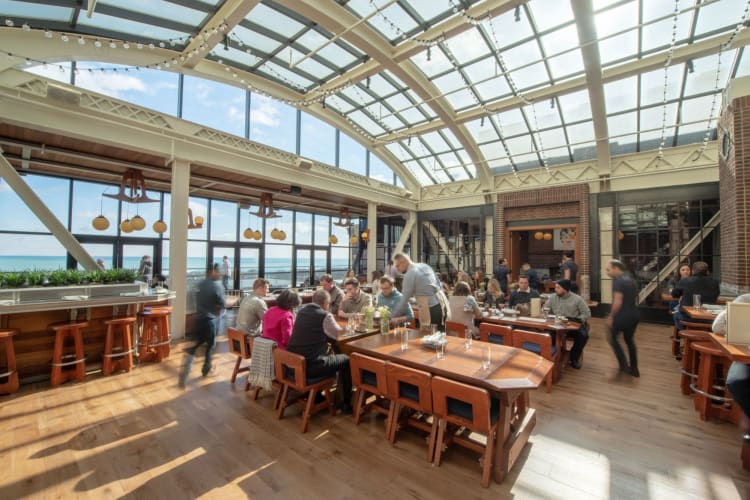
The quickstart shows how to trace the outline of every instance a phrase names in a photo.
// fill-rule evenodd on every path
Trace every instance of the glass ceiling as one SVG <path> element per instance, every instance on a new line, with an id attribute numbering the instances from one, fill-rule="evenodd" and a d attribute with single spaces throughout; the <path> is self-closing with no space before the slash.
<path id="1" fill-rule="evenodd" d="M 560 0 L 531 0 L 516 7 L 490 0 L 334 0 L 336 7 L 305 15 L 273 0 L 263 0 L 247 13 L 220 12 L 222 0 L 98 0 L 91 18 L 77 0 L 31 1 L 0 0 L 0 17 L 8 28 L 50 30 L 57 44 L 70 35 L 101 38 L 120 46 L 142 44 L 172 51 L 172 62 L 183 56 L 209 59 L 227 66 L 227 81 L 257 90 L 261 79 L 290 88 L 299 97 L 291 103 L 324 117 L 333 113 L 352 127 L 344 130 L 373 146 L 384 144 L 391 157 L 386 162 L 400 162 L 422 186 L 476 178 L 484 171 L 503 173 L 544 168 L 596 157 L 594 122 L 607 126 L 611 155 L 678 146 L 714 138 L 722 91 L 730 78 L 749 75 L 750 57 L 736 37 L 747 25 L 746 0 L 604 0 L 593 2 L 594 12 L 574 12 L 571 2 Z M 585 83 L 586 74 L 576 18 L 596 27 L 589 37 L 599 53 L 604 84 L 605 109 L 592 109 Z M 691 45 L 710 42 L 711 49 L 690 57 Z M 195 50 L 195 38 L 205 46 Z M 179 71 L 178 63 L 168 69 Z"/>

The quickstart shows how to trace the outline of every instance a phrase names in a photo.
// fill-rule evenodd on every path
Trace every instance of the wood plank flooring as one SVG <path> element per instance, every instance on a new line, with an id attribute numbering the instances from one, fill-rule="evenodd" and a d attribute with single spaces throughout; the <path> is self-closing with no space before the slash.
<path id="1" fill-rule="evenodd" d="M 637 333 L 642 378 L 613 381 L 616 363 L 604 335 L 603 321 L 594 319 L 582 371 L 567 368 L 550 395 L 540 390 L 532 394 L 532 406 L 538 409 L 538 424 L 514 469 L 505 482 L 482 489 L 477 455 L 455 447 L 448 450 L 440 468 L 425 463 L 425 444 L 421 434 L 410 430 L 401 432 L 395 447 L 384 441 L 384 417 L 370 416 L 357 428 L 350 417 L 320 414 L 312 418 L 308 434 L 301 435 L 298 409 L 288 409 L 288 416 L 279 422 L 271 408 L 274 396 L 265 392 L 254 402 L 242 390 L 244 376 L 232 387 L 228 382 L 234 360 L 226 351 L 225 337 L 215 358 L 221 375 L 202 380 L 198 358 L 187 391 L 177 388 L 177 373 L 183 354 L 179 344 L 166 362 L 139 366 L 131 372 L 108 377 L 89 375 L 86 382 L 50 389 L 47 383 L 23 386 L 18 395 L 0 396 L 0 499 L 33 498 L 297 498 L 314 499 L 365 498 L 666 499 L 719 499 L 750 498 L 750 473 L 742 471 L 739 456 L 741 431 L 730 423 L 700 422 L 690 397 L 680 395 L 677 362 L 670 357 L 669 327 L 643 323 Z"/>

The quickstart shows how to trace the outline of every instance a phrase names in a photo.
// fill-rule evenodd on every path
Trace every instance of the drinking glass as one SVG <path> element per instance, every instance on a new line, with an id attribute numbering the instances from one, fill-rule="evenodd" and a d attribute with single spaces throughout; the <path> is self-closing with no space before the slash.
<path id="1" fill-rule="evenodd" d="M 436 359 L 440 359 L 444 358 L 445 354 L 445 349 L 446 343 L 442 342 L 443 341 L 438 341 L 436 344 Z"/>
<path id="2" fill-rule="evenodd" d="M 694 294 L 693 297 L 693 306 L 698 309 L 699 309 L 702 307 L 701 296 L 700 294 Z"/>
<path id="3" fill-rule="evenodd" d="M 491 346 L 484 346 L 483 348 L 482 357 L 482 361 L 481 366 L 483 370 L 489 370 L 489 369 L 491 365 Z"/>
<path id="4" fill-rule="evenodd" d="M 437 332 L 437 326 L 436 324 L 432 324 L 430 325 L 431 335 L 433 335 L 434 336 Z"/>
<path id="5" fill-rule="evenodd" d="M 407 350 L 408 346 L 409 331 L 405 328 L 403 328 L 400 332 L 400 347 L 402 351 L 403 351 Z"/>
<path id="6" fill-rule="evenodd" d="M 465 334 L 464 350 L 469 350 L 472 348 L 472 344 L 473 340 L 471 332 L 468 331 L 468 328 Z"/>

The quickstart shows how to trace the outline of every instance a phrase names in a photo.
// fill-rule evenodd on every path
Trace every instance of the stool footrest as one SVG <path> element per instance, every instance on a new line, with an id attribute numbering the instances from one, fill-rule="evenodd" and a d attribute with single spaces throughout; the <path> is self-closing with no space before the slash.
<path id="1" fill-rule="evenodd" d="M 16 370 L 12 370 L 4 373 L 0 373 L 0 378 L 3 378 L 8 377 L 12 375 L 18 371 Z"/>
<path id="2" fill-rule="evenodd" d="M 171 338 L 169 338 L 166 340 L 161 342 L 155 343 L 150 344 L 151 347 L 157 347 L 170 344 L 171 342 Z"/>
<path id="3" fill-rule="evenodd" d="M 734 400 L 729 397 L 725 397 L 712 394 L 706 392 L 698 388 L 696 384 L 689 384 L 692 391 L 713 401 L 714 401 L 726 404 L 726 403 L 730 403 Z"/>
<path id="4" fill-rule="evenodd" d="M 70 366 L 84 362 L 88 358 L 84 357 L 83 358 L 74 360 L 73 361 L 57 363 L 52 362 L 50 366 L 59 367 Z"/>
<path id="5" fill-rule="evenodd" d="M 117 352 L 115 353 L 107 354 L 103 354 L 103 357 L 108 358 L 112 358 L 125 356 L 129 354 L 135 353 L 135 349 L 129 349 L 131 350 Z"/>
<path id="6" fill-rule="evenodd" d="M 683 368 L 680 367 L 678 370 L 683 375 L 696 379 L 698 378 L 698 374 L 689 372 Z"/>

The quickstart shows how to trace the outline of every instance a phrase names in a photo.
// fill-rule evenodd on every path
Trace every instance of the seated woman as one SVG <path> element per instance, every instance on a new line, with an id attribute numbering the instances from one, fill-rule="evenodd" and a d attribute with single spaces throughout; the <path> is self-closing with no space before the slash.
<path id="1" fill-rule="evenodd" d="M 505 303 L 505 296 L 502 291 L 499 284 L 498 280 L 493 278 L 494 279 L 489 280 L 487 287 L 487 291 L 484 296 L 484 302 L 487 307 L 494 308 L 502 308 Z"/>
<path id="2" fill-rule="evenodd" d="M 449 300 L 452 320 L 460 322 L 466 325 L 467 330 L 474 337 L 478 337 L 478 330 L 474 324 L 474 320 L 482 318 L 482 313 L 476 300 L 471 294 L 471 289 L 467 282 L 459 281 L 454 286 L 453 294 Z"/>
<path id="3" fill-rule="evenodd" d="M 278 347 L 285 350 L 292 334 L 294 323 L 294 318 L 293 309 L 297 308 L 301 302 L 298 294 L 290 289 L 286 289 L 281 292 L 276 301 L 276 305 L 268 309 L 263 317 L 262 332 L 262 337 L 268 339 L 275 341 Z"/>
<path id="4" fill-rule="evenodd" d="M 481 270 L 476 270 L 473 277 L 473 288 L 476 290 L 487 290 L 487 286 L 489 281 L 489 278 L 485 276 Z"/>
<path id="5" fill-rule="evenodd" d="M 683 263 L 668 280 L 666 286 L 666 290 L 662 295 L 662 300 L 668 303 L 669 313 L 672 314 L 678 310 L 681 297 L 676 298 L 671 295 L 680 280 L 690 277 L 692 274 L 692 270 L 690 265 L 686 263 Z"/>
<path id="6" fill-rule="evenodd" d="M 449 275 L 447 272 L 441 272 L 440 275 L 440 282 L 442 290 L 447 294 L 451 289 L 451 287 Z"/>

